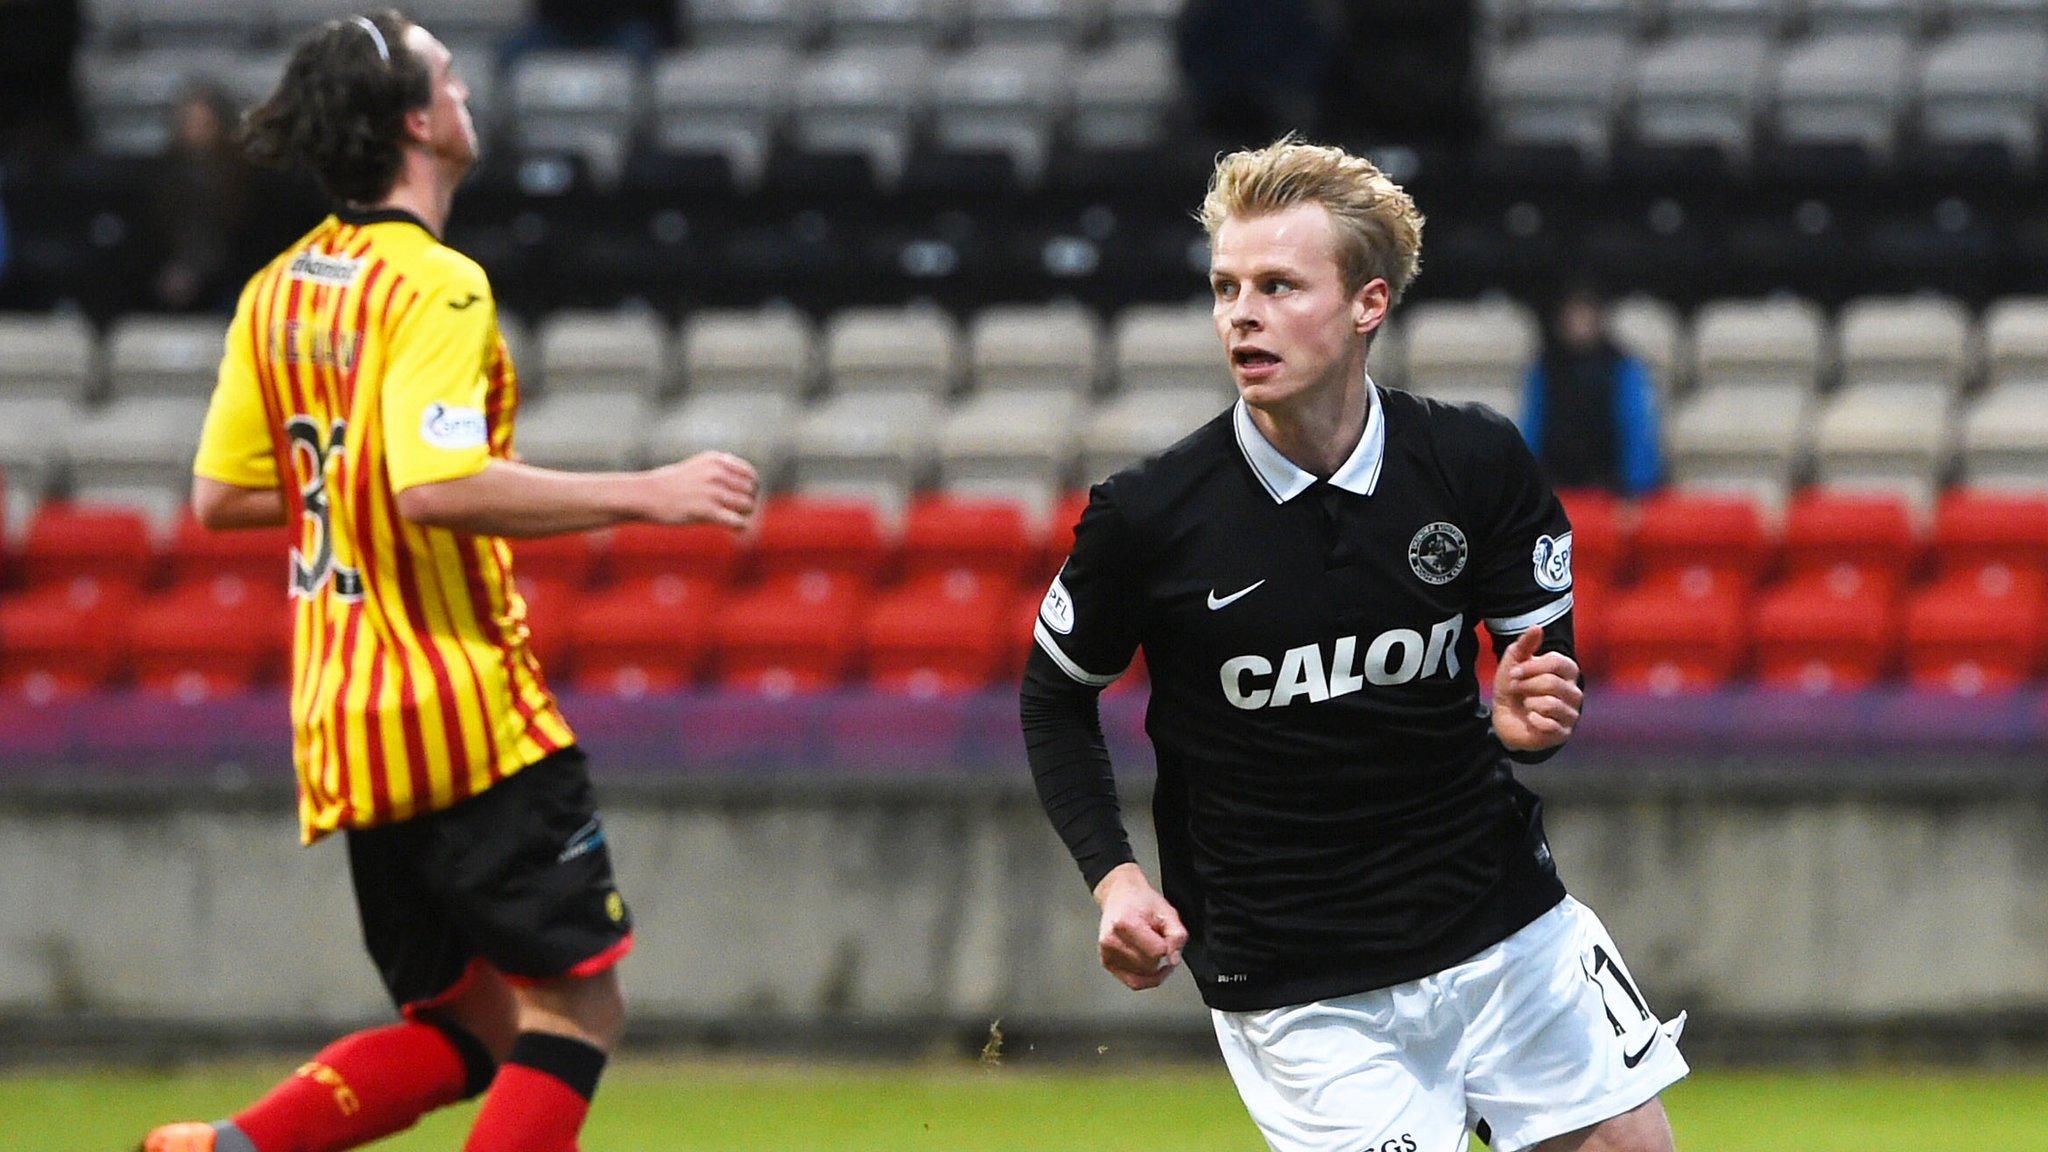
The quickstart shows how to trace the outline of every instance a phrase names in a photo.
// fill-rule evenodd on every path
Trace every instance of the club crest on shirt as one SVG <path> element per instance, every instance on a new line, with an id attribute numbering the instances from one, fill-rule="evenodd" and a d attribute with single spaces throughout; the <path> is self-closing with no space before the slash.
<path id="1" fill-rule="evenodd" d="M 1469 552 L 1466 537 L 1456 525 L 1446 522 L 1431 522 L 1418 531 L 1412 539 L 1407 553 L 1411 568 L 1420 579 L 1432 585 L 1442 585 L 1456 578 L 1464 570 Z"/>
<path id="2" fill-rule="evenodd" d="M 1535 582 L 1544 590 L 1561 591 L 1571 586 L 1572 533 L 1567 532 L 1555 538 L 1545 535 L 1538 537 L 1533 550 L 1533 573 Z"/>

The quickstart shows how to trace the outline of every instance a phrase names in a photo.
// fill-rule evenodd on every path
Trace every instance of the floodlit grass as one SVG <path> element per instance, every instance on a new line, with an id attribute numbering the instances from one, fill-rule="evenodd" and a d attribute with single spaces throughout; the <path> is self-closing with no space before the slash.
<path id="1" fill-rule="evenodd" d="M 582 1145 L 586 1152 L 1252 1152 L 1263 1148 L 1220 1067 L 991 1068 L 953 1065 L 851 1066 L 628 1058 L 607 1077 Z M 1682 1152 L 1866 1152 L 1877 1148 L 1927 1152 L 2048 1152 L 2048 1074 L 1916 1072 L 1775 1073 L 1700 1074 L 1666 1094 Z M 0 1076 L 0 1145 L 43 1152 L 102 1152 L 128 1148 L 154 1122 L 225 1115 L 263 1090 L 290 1062 L 271 1067 L 244 1064 L 179 1072 L 19 1072 Z M 459 1149 L 472 1108 L 442 1113 L 378 1147 L 401 1152 Z"/>

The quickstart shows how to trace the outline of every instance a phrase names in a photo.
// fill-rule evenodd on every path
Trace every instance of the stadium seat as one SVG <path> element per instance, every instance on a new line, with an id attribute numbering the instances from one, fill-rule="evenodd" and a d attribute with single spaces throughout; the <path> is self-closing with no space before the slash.
<path id="1" fill-rule="evenodd" d="M 1824 33 L 1847 32 L 1878 32 L 1913 36 L 1919 32 L 1924 0 L 1804 0 L 1804 10 L 1809 30 Z"/>
<path id="2" fill-rule="evenodd" d="M 820 0 L 819 6 L 826 21 L 826 34 L 834 45 L 872 47 L 908 47 L 930 48 L 951 37 L 959 8 L 949 0 Z"/>
<path id="3" fill-rule="evenodd" d="M 1134 305 L 1121 312 L 1113 323 L 1112 341 L 1118 391 L 1125 393 L 1184 388 L 1213 381 L 1228 383 L 1229 370 L 1207 303 L 1193 303 L 1185 305 Z"/>
<path id="4" fill-rule="evenodd" d="M 2024 577 L 2003 568 L 1986 568 L 1975 574 L 1944 579 L 1910 598 L 1906 612 L 1907 671 L 1915 686 L 1967 695 L 2009 689 L 2041 672 L 2044 628 L 2048 628 L 2048 594 L 2039 578 L 2031 574 Z"/>
<path id="5" fill-rule="evenodd" d="M 82 316 L 72 314 L 0 314 L 0 396 L 11 402 L 33 397 L 76 403 L 89 399 L 95 388 L 97 352 L 92 328 Z"/>
<path id="6" fill-rule="evenodd" d="M 1912 91 L 1909 64 L 1912 52 L 1911 39 L 1903 32 L 1857 31 L 1814 35 L 1780 56 L 1774 87 L 1777 103 L 1774 125 L 1780 139 L 1795 144 L 1855 144 L 1871 155 L 1887 156 L 1895 144 L 1902 114 Z"/>
<path id="7" fill-rule="evenodd" d="M 646 458 L 646 438 L 656 410 L 649 397 L 635 392 L 550 392 L 522 404 L 518 417 L 515 443 L 521 458 L 543 467 L 589 471 L 623 470 L 639 467 Z"/>
<path id="8" fill-rule="evenodd" d="M 712 621 L 715 674 L 721 684 L 775 695 L 815 691 L 837 686 L 852 672 L 860 641 L 860 616 L 864 598 L 854 582 L 813 571 L 807 578 L 770 584 L 728 599 Z"/>
<path id="9" fill-rule="evenodd" d="M 643 106 L 642 76 L 633 61 L 623 54 L 593 49 L 531 52 L 513 64 L 509 87 L 514 114 L 514 141 L 521 152 L 563 154 L 580 157 L 601 185 L 614 185 L 622 173 Z"/>
<path id="10" fill-rule="evenodd" d="M 1691 491 L 1718 492 L 1753 499 L 1769 508 L 1781 505 L 1802 465 L 1817 404 L 1808 390 L 1772 385 L 1723 384 L 1701 388 L 1678 405 L 1667 420 L 1664 437 L 1671 480 Z"/>
<path id="11" fill-rule="evenodd" d="M 1772 546 L 1755 503 L 1737 497 L 1666 491 L 1641 501 L 1633 545 L 1642 587 L 1679 591 L 1686 595 L 1703 596 L 1716 589 L 1742 593 L 1755 586 L 1770 566 Z"/>
<path id="12" fill-rule="evenodd" d="M 931 135 L 940 147 L 956 151 L 990 151 L 1006 154 L 1025 183 L 1035 185 L 1044 173 L 1053 127 L 1064 111 L 1070 94 L 1071 57 L 1066 48 L 1054 43 L 1011 43 L 975 48 L 947 59 L 933 81 Z"/>
<path id="13" fill-rule="evenodd" d="M 1615 31 L 1537 36 L 1501 52 L 1489 74 L 1489 105 L 1500 137 L 1511 142 L 1571 145 L 1590 161 L 1603 161 L 1610 149 L 1615 114 L 1625 94 L 1632 49 L 1629 36 Z"/>
<path id="14" fill-rule="evenodd" d="M 1173 445 L 1227 409 L 1232 402 L 1232 393 L 1226 380 L 1215 386 L 1152 389 L 1125 393 L 1093 408 L 1081 425 L 1080 479 L 1090 485 Z"/>
<path id="15" fill-rule="evenodd" d="M 1670 146 L 1705 144 L 1719 149 L 1731 159 L 1747 160 L 1766 93 L 1772 54 L 1770 42 L 1762 32 L 1746 31 L 1739 33 L 1704 33 L 1674 37 L 1643 53 L 1637 61 L 1634 124 L 1637 140 L 1647 144 Z"/>
<path id="16" fill-rule="evenodd" d="M 606 547 L 605 577 L 617 584 L 640 583 L 666 576 L 717 587 L 731 584 L 740 575 L 746 558 L 740 540 L 732 531 L 712 525 L 673 526 L 638 523 L 619 526 L 611 531 Z"/>
<path id="17" fill-rule="evenodd" d="M 954 593 L 928 584 L 909 587 L 878 599 L 869 607 L 861 624 L 869 684 L 882 690 L 920 695 L 977 690 L 986 686 L 1003 669 L 1007 640 L 1003 607 L 1009 586 L 955 589 Z"/>
<path id="18" fill-rule="evenodd" d="M 669 54 L 656 66 L 653 76 L 652 142 L 655 148 L 670 153 L 697 153 L 724 156 L 742 187 L 757 188 L 765 176 L 774 138 L 787 116 L 791 97 L 787 79 L 798 66 L 798 57 L 784 42 L 742 43 L 713 33 L 700 41 L 700 49 Z M 755 9 L 797 6 L 791 3 L 752 4 Z M 700 28 L 704 27 L 703 5 L 692 5 Z M 781 34 L 769 25 L 760 28 L 766 38 Z M 737 10 L 741 0 L 729 0 L 725 7 Z"/>
<path id="19" fill-rule="evenodd" d="M 131 588 L 81 580 L 69 585 L 42 585 L 24 593 L 0 597 L 0 692 L 39 703 L 101 689 L 116 679 L 125 648 L 126 635 L 122 625 L 132 612 L 138 596 Z"/>
<path id="20" fill-rule="evenodd" d="M 64 455 L 68 461 L 73 494 L 79 500 L 122 504 L 143 510 L 159 525 L 169 526 L 183 507 L 190 484 L 192 455 L 203 425 L 207 403 L 203 396 L 150 395 L 117 400 L 79 415 L 65 430 Z"/>
<path id="21" fill-rule="evenodd" d="M 85 107 L 90 143 L 96 151 L 117 156 L 154 157 L 165 153 L 171 140 L 171 110 L 189 85 L 200 78 L 226 73 L 235 57 L 231 46 L 207 45 L 150 47 L 135 51 L 94 48 L 79 53 L 77 64 L 78 87 Z"/>
<path id="22" fill-rule="evenodd" d="M 567 654 L 573 608 L 584 593 L 558 580 L 520 575 L 515 566 L 514 579 L 515 587 L 525 605 L 530 649 L 545 673 L 562 667 Z"/>
<path id="23" fill-rule="evenodd" d="M 932 56 L 920 46 L 858 46 L 838 48 L 803 60 L 795 79 L 795 140 L 807 152 L 853 152 L 865 155 L 880 184 L 892 187 L 900 177 L 908 159 L 915 120 L 926 101 L 933 65 Z"/>
<path id="24" fill-rule="evenodd" d="M 154 575 L 156 560 L 147 520 L 132 509 L 47 502 L 36 513 L 14 555 L 14 572 L 22 584 L 31 589 L 61 588 L 78 582 L 111 589 L 140 590 Z"/>
<path id="25" fill-rule="evenodd" d="M 215 319 L 136 315 L 119 320 L 110 328 L 106 349 L 109 390 L 116 397 L 155 397 L 208 398 L 216 382 L 226 334 L 226 323 Z"/>
<path id="26" fill-rule="evenodd" d="M 1984 312 L 1983 325 L 1987 383 L 1993 391 L 2012 385 L 2048 385 L 2048 297 L 2008 297 L 1995 302 Z"/>
<path id="27" fill-rule="evenodd" d="M 666 331 L 651 313 L 629 310 L 611 313 L 572 310 L 550 314 L 539 326 L 538 380 L 550 397 L 582 392 L 634 395 L 654 400 L 662 392 L 670 360 Z"/>
<path id="28" fill-rule="evenodd" d="M 1641 0 L 1521 0 L 1523 17 L 1528 33 L 1534 36 L 1566 34 L 1615 34 L 1632 37 L 1638 33 L 1640 25 L 1650 14 L 1650 6 Z"/>
<path id="29" fill-rule="evenodd" d="M 1952 392 L 1959 392 L 1975 370 L 1975 344 L 1969 315 L 1961 302 L 1950 298 L 1920 296 L 1901 298 L 1866 297 L 1851 301 L 1842 309 L 1838 324 L 1842 381 L 1845 386 L 1872 388 L 1893 385 L 1912 387 L 1935 383 Z"/>
<path id="30" fill-rule="evenodd" d="M 790 454 L 792 430 L 801 409 L 794 394 L 737 391 L 693 395 L 665 410 L 647 431 L 646 451 L 650 461 L 663 463 L 686 458 L 702 450 L 730 451 L 748 460 L 759 472 L 765 484 L 774 485 Z"/>
<path id="31" fill-rule="evenodd" d="M 2043 92 L 2042 77 L 2048 74 L 2048 30 L 1981 30 L 1954 35 L 1928 48 L 1918 73 L 1920 95 L 1918 121 L 1922 134 L 1929 140 L 1954 144 L 1994 143 L 2004 147 L 2022 169 L 2033 167 L 2041 151 L 2039 112 Z"/>
<path id="32" fill-rule="evenodd" d="M 1857 689 L 1871 685 L 1890 672 L 1899 652 L 1903 615 L 1894 587 L 1881 581 L 1859 582 L 1851 569 L 1849 577 L 1819 581 L 1795 581 L 1765 593 L 1756 603 L 1751 627 L 1757 675 L 1763 685 L 1812 693 Z"/>
<path id="33" fill-rule="evenodd" d="M 1838 597 L 1859 594 L 1889 597 L 1903 589 L 1919 565 L 1921 546 L 1910 507 L 1900 497 L 1878 493 L 1844 493 L 1810 489 L 1794 498 L 1786 510 L 1783 538 L 1785 581 L 1810 588 L 1825 587 L 1837 590 Z"/>
<path id="34" fill-rule="evenodd" d="M 179 518 L 165 553 L 165 581 L 169 587 L 227 576 L 243 580 L 256 589 L 289 587 L 290 552 L 297 542 L 296 534 L 286 527 L 256 529 L 212 530 L 205 527 L 187 512 Z"/>
<path id="35" fill-rule="evenodd" d="M 1780 32 L 1791 13 L 1791 0 L 1665 0 L 1666 18 L 1672 31 L 1678 34 L 1708 32 L 1721 34 L 1759 32 L 1774 36 Z"/>
<path id="36" fill-rule="evenodd" d="M 1588 579 L 1610 587 L 1616 583 L 1630 554 L 1630 535 L 1634 520 L 1634 510 L 1608 491 L 1596 488 L 1560 489 L 1557 494 L 1572 525 L 1573 546 L 1572 564 L 1575 583 Z"/>
<path id="37" fill-rule="evenodd" d="M 2023 580 L 2048 579 L 2048 494 L 2023 494 L 1951 488 L 1936 503 L 1932 539 L 1932 558 L 1938 579 L 1974 577 L 1988 569 L 2002 568 Z"/>
<path id="38" fill-rule="evenodd" d="M 958 370 L 960 358 L 959 333 L 951 317 L 933 307 L 858 308 L 839 311 L 828 323 L 824 337 L 826 369 L 832 391 L 839 394 L 863 392 L 921 392 L 936 399 L 948 393 Z"/>
<path id="39" fill-rule="evenodd" d="M 1078 61 L 1073 80 L 1073 113 L 1068 129 L 1075 143 L 1083 149 L 1147 149 L 1157 146 L 1167 139 L 1167 113 L 1177 100 L 1178 76 L 1169 39 L 1145 35 L 1131 38 L 1116 37 L 1108 47 Z M 1118 19 L 1117 6 L 1126 0 L 1112 0 L 1112 24 Z"/>
<path id="40" fill-rule="evenodd" d="M 836 395 L 805 410 L 798 418 L 792 437 L 792 479 L 796 491 L 805 495 L 862 501 L 872 506 L 887 523 L 899 521 L 912 489 L 928 469 L 943 408 L 932 396 L 921 391 L 906 392 L 871 392 Z"/>
<path id="41" fill-rule="evenodd" d="M 1922 508 L 1931 505 L 1937 481 L 1955 444 L 1953 393 L 1942 383 L 1855 384 L 1838 390 L 1825 401 L 1814 423 L 1814 444 L 1817 480 L 1832 487 L 1867 489 L 1900 493 Z"/>
<path id="42" fill-rule="evenodd" d="M 1601 638 L 1608 680 L 1626 689 L 1666 694 L 1706 690 L 1722 686 L 1741 670 L 1745 657 L 1746 598 L 1732 587 L 1709 584 L 1670 584 L 1647 583 L 1613 596 L 1602 611 Z"/>
<path id="43" fill-rule="evenodd" d="M 68 442 L 73 423 L 81 418 L 87 410 L 67 400 L 45 396 L 14 397 L 0 394 L 0 470 L 9 478 L 7 514 L 17 523 L 25 523 L 36 504 L 57 482 L 65 461 L 64 445 Z"/>
<path id="44" fill-rule="evenodd" d="M 570 615 L 569 634 L 574 683 L 581 689 L 630 696 L 673 690 L 693 684 L 703 669 L 710 647 L 710 621 L 722 592 L 713 582 L 670 574 L 636 578 L 578 600 Z"/>
<path id="45" fill-rule="evenodd" d="M 1072 46 L 1087 38 L 1102 14 L 1101 0 L 966 0 L 967 36 L 975 44 L 1047 43 Z"/>
<path id="46" fill-rule="evenodd" d="M 1093 388 L 1104 348 L 1101 327 L 1093 312 L 1076 305 L 996 306 L 981 311 L 971 323 L 968 338 L 972 378 L 976 391 L 1070 391 L 1083 396 Z"/>
<path id="47" fill-rule="evenodd" d="M 760 393 L 797 398 L 807 390 L 817 369 L 812 328 L 804 314 L 788 308 L 770 308 L 757 311 L 705 310 L 691 314 L 682 325 L 679 342 L 686 389 L 692 399 L 718 393 Z"/>
<path id="48" fill-rule="evenodd" d="M 1704 389 L 1725 385 L 1780 388 L 1804 394 L 1817 390 L 1822 374 L 1832 366 L 1830 339 L 1822 311 L 1812 301 L 1785 298 L 1761 300 L 1720 300 L 1703 305 L 1695 316 L 1694 341 L 1695 367 L 1699 386 Z"/>
<path id="49" fill-rule="evenodd" d="M 1964 411 L 1958 427 L 1958 445 L 1963 481 L 1973 487 L 2039 493 L 2048 492 L 2048 384 L 2016 384 L 1995 388 L 1978 396 Z"/>
<path id="50" fill-rule="evenodd" d="M 1008 591 L 1034 575 L 1038 542 L 1030 531 L 1023 508 L 1009 501 L 964 499 L 940 494 L 925 494 L 912 503 L 904 522 L 899 567 L 900 580 L 907 586 L 942 584 L 963 574 L 987 586 Z"/>
<path id="51" fill-rule="evenodd" d="M 1540 350 L 1540 327 L 1533 313 L 1523 304 L 1510 301 L 1436 302 L 1417 304 L 1403 320 L 1409 388 L 1421 394 L 1454 403 L 1479 402 L 1511 418 L 1519 414 L 1527 369 Z"/>
<path id="52" fill-rule="evenodd" d="M 554 536 L 513 539 L 510 543 L 513 559 L 513 569 L 516 574 L 560 583 L 572 589 L 581 590 L 593 583 L 599 560 L 610 540 L 611 533 L 581 532 Z"/>
<path id="53" fill-rule="evenodd" d="M 686 10 L 689 18 L 692 42 L 707 47 L 735 46 L 793 48 L 803 43 L 813 33 L 820 9 L 812 0 L 692 0 Z M 787 74 L 778 71 L 763 78 L 773 80 Z"/>
<path id="54" fill-rule="evenodd" d="M 888 558 L 879 515 L 866 503 L 792 496 L 770 498 L 761 514 L 752 557 L 753 577 L 762 583 L 786 585 L 821 575 L 864 589 L 876 582 Z"/>
<path id="55" fill-rule="evenodd" d="M 2048 9 L 2034 0 L 1947 0 L 1945 7 L 1952 28 L 1961 33 L 1987 32 L 2005 34 L 2024 34 L 2048 31 Z"/>
<path id="56" fill-rule="evenodd" d="M 1643 361 L 1650 371 L 1659 396 L 1667 399 L 1691 380 L 1690 350 L 1684 322 L 1670 304 L 1651 296 L 1634 294 L 1614 303 L 1607 313 L 1608 328 L 1616 342 L 1624 349 Z"/>
<path id="57" fill-rule="evenodd" d="M 230 574 L 207 580 L 190 581 L 138 604 L 128 622 L 128 652 L 133 679 L 141 689 L 191 702 L 233 694 L 276 679 L 282 674 L 291 635 L 290 610 L 282 581 L 254 583 Z"/>

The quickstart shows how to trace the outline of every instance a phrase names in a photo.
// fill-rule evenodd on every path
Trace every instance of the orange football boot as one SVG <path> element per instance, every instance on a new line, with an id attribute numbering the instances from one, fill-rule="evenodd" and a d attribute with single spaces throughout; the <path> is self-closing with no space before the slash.
<path id="1" fill-rule="evenodd" d="M 151 1131 L 139 1145 L 138 1152 L 215 1152 L 216 1132 L 212 1124 L 201 1122 L 180 1122 L 161 1126 Z"/>

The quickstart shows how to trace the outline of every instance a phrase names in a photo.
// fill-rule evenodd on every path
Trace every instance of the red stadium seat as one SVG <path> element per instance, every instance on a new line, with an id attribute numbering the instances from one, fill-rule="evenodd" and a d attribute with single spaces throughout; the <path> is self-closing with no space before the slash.
<path id="1" fill-rule="evenodd" d="M 1904 587 L 1917 565 L 1921 546 L 1908 507 L 1902 497 L 1876 493 L 1837 493 L 1810 489 L 1796 497 L 1787 508 L 1783 543 L 1786 580 L 1810 586 L 1831 585 L 1839 594 L 1852 578 L 1868 592 L 1894 592 Z"/>
<path id="2" fill-rule="evenodd" d="M 1034 583 L 1047 584 L 1058 571 L 1072 550 L 1074 543 L 1074 531 L 1089 501 L 1089 494 L 1085 490 L 1069 494 L 1056 505 L 1049 521 L 1039 570 L 1040 578 Z"/>
<path id="3" fill-rule="evenodd" d="M 774 582 L 728 599 L 712 623 L 715 672 L 720 683 L 775 694 L 814 691 L 839 685 L 850 674 L 859 642 L 859 623 L 863 599 L 858 582 L 815 573 Z"/>
<path id="4" fill-rule="evenodd" d="M 765 582 L 780 582 L 812 572 L 847 578 L 859 584 L 872 584 L 879 575 L 887 557 L 877 512 L 865 502 L 808 497 L 785 496 L 771 499 L 762 511 L 753 559 L 756 578 Z"/>
<path id="5" fill-rule="evenodd" d="M 566 656 L 570 634 L 570 618 L 578 592 L 560 581 L 533 578 L 517 573 L 515 560 L 515 586 L 525 604 L 530 649 L 541 665 L 544 676 L 559 667 Z"/>
<path id="6" fill-rule="evenodd" d="M 1963 490 L 1947 491 L 1936 503 L 1933 537 L 1933 558 L 1936 569 L 1942 578 L 1973 573 L 1987 567 L 2004 566 L 2024 579 L 2028 574 L 2048 576 L 2048 498 L 2011 493 Z"/>
<path id="7" fill-rule="evenodd" d="M 905 584 L 927 583 L 960 572 L 970 573 L 990 584 L 1013 588 L 1035 573 L 1037 542 L 1029 535 L 1023 510 L 1013 503 L 996 500 L 971 500 L 936 495 L 918 499 L 910 506 L 903 529 L 901 572 Z"/>
<path id="8" fill-rule="evenodd" d="M 48 503 L 38 508 L 18 554 L 21 582 L 28 587 L 44 587 L 84 579 L 116 588 L 139 589 L 149 581 L 156 563 L 147 522 L 140 512 L 124 508 Z"/>
<path id="9" fill-rule="evenodd" d="M 2037 575 L 2021 576 L 2002 566 L 1990 566 L 1976 573 L 1948 577 L 1912 597 L 1907 606 L 1905 628 L 1908 675 L 1916 686 L 1966 695 L 2009 689 L 2043 670 L 2043 630 L 2048 624 L 2048 588 Z"/>
<path id="10" fill-rule="evenodd" d="M 1628 530 L 1634 511 L 1605 489 L 1578 488 L 1561 490 L 1557 493 L 1571 522 L 1573 539 L 1573 566 L 1575 579 L 1591 578 L 1610 586 L 1616 581 L 1629 554 Z"/>
<path id="11" fill-rule="evenodd" d="M 1683 589 L 1687 594 L 1700 595 L 1719 589 L 1740 593 L 1756 586 L 1770 560 L 1770 543 L 1756 504 L 1742 497 L 1664 492 L 1642 502 L 1634 547 L 1642 583 Z"/>
<path id="12" fill-rule="evenodd" d="M 96 690 L 110 682 L 118 672 L 125 638 L 119 624 L 130 613 L 136 594 L 124 588 L 111 588 L 93 581 L 76 581 L 0 598 L 0 692 L 42 701 Z"/>
<path id="13" fill-rule="evenodd" d="M 603 533 L 587 532 L 544 537 L 512 539 L 513 569 L 516 575 L 559 582 L 571 588 L 580 589 L 591 584 L 597 568 Z"/>
<path id="14" fill-rule="evenodd" d="M 1667 583 L 1647 584 L 1614 596 L 1603 611 L 1604 661 L 1610 681 L 1632 690 L 1669 694 L 1717 688 L 1739 672 L 1744 656 L 1745 596 L 1730 588 L 1709 583 L 1704 587 Z"/>
<path id="15" fill-rule="evenodd" d="M 610 579 L 622 583 L 663 575 L 720 585 L 730 583 L 736 575 L 743 556 L 742 544 L 731 530 L 710 525 L 670 526 L 646 524 L 627 524 L 612 530 L 606 549 Z"/>
<path id="16" fill-rule="evenodd" d="M 1003 670 L 1008 645 L 1005 597 L 989 590 L 954 596 L 911 587 L 877 600 L 865 615 L 862 632 L 870 684 L 881 689 L 921 695 L 977 689 L 989 684 Z"/>
<path id="17" fill-rule="evenodd" d="M 180 518 L 166 555 L 166 578 L 172 586 L 224 576 L 233 576 L 257 587 L 267 585 L 286 590 L 290 579 L 290 551 L 296 541 L 285 527 L 220 531 L 208 529 L 188 514 Z"/>
<path id="18" fill-rule="evenodd" d="M 1599 577 L 1574 571 L 1572 621 L 1575 657 L 1585 674 L 1598 674 L 1604 671 L 1606 613 L 1615 595 L 1612 585 Z M 1491 645 L 1484 635 L 1482 624 L 1481 661 L 1490 661 Z M 1482 692 L 1490 690 L 1490 680 L 1481 680 Z"/>
<path id="19" fill-rule="evenodd" d="M 1894 588 L 1883 575 L 1864 583 L 1851 571 L 1849 577 L 1790 582 L 1762 596 L 1754 608 L 1752 631 L 1758 678 L 1765 685 L 1814 693 L 1862 688 L 1893 672 L 1901 645 L 1903 615 Z"/>
<path id="20" fill-rule="evenodd" d="M 574 607 L 570 621 L 574 681 L 579 688 L 631 696 L 688 686 L 699 676 L 709 649 L 711 615 L 720 593 L 718 586 L 671 575 L 631 581 L 603 592 L 585 595 Z"/>
<path id="21" fill-rule="evenodd" d="M 210 580 L 190 580 L 167 593 L 147 599 L 136 608 L 129 622 L 129 655 L 135 683 L 144 690 L 194 701 L 236 693 L 281 676 L 291 635 L 289 599 L 281 582 L 271 581 L 259 585 L 230 574 Z"/>

